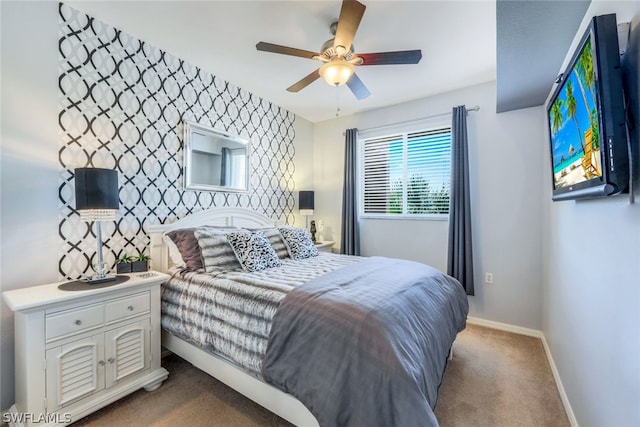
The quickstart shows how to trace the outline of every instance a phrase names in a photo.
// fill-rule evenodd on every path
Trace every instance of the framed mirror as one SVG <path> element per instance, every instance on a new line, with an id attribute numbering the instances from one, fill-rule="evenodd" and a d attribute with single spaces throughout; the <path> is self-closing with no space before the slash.
<path id="1" fill-rule="evenodd" d="M 184 141 L 184 189 L 192 190 L 230 192 L 249 192 L 250 143 L 248 139 L 190 121 L 183 121 Z"/>

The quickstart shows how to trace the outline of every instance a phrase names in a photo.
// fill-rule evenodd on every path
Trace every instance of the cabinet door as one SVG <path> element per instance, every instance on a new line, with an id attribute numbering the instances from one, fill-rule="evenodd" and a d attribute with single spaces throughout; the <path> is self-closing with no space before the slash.
<path id="1" fill-rule="evenodd" d="M 105 386 L 104 375 L 104 351 L 103 344 L 104 334 L 98 334 L 93 336 L 46 350 L 47 411 L 52 411 L 77 400 L 102 390 Z"/>
<path id="2" fill-rule="evenodd" d="M 150 319 L 148 318 L 128 324 L 125 326 L 112 330 L 105 333 L 105 353 L 107 358 L 106 387 L 110 387 L 116 383 L 138 373 L 149 369 L 150 345 Z"/>

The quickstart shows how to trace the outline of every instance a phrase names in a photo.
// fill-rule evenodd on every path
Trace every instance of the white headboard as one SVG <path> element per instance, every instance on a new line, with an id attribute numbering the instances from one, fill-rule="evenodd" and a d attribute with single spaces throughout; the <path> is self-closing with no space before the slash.
<path id="1" fill-rule="evenodd" d="M 162 237 L 167 232 L 176 229 L 209 225 L 247 227 L 258 227 L 279 225 L 277 220 L 273 220 L 262 214 L 246 208 L 240 208 L 223 207 L 201 211 L 185 217 L 171 224 L 165 224 L 149 225 L 147 228 L 151 238 L 150 253 L 152 268 L 157 271 L 163 272 L 167 272 L 171 264 L 170 262 L 168 249 Z"/>

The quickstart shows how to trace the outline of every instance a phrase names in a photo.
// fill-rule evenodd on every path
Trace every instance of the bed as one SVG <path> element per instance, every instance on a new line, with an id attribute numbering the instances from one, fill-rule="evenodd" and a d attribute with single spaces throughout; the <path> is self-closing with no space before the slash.
<path id="1" fill-rule="evenodd" d="M 172 274 L 172 278 L 163 287 L 163 346 L 267 409 L 298 426 L 339 425 L 438 425 L 433 412 L 438 390 L 455 335 L 465 327 L 468 304 L 461 286 L 457 281 L 423 264 L 380 258 L 351 257 L 324 253 L 300 260 L 284 259 L 275 267 L 251 273 L 236 269 L 215 269 L 206 273 L 173 269 L 165 234 L 179 230 L 205 226 L 228 228 L 256 229 L 281 225 L 254 211 L 238 208 L 217 208 L 191 215 L 171 224 L 149 226 L 153 269 Z M 424 276 L 430 276 L 431 286 L 422 284 Z M 201 240 L 207 234 L 198 228 Z"/>

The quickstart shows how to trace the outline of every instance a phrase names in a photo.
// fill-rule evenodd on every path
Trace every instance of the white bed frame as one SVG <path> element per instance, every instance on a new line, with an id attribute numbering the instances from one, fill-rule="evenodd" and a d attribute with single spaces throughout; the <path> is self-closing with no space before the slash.
<path id="1" fill-rule="evenodd" d="M 179 338 L 163 330 L 162 335 L 162 343 L 164 347 L 225 384 L 262 406 L 297 426 L 319 427 L 319 423 L 310 411 L 298 400 L 292 396 L 250 375 L 226 359 L 206 352 Z M 220 225 L 246 227 L 275 226 L 277 222 L 259 213 L 248 209 L 223 207 L 199 212 L 186 217 L 168 225 L 152 225 L 147 227 L 151 240 L 150 254 L 153 269 L 157 271 L 166 272 L 171 265 L 168 249 L 162 237 L 164 233 L 174 229 L 206 225 Z"/>

